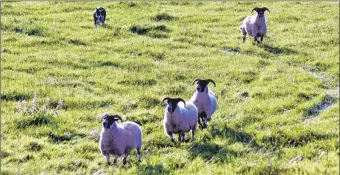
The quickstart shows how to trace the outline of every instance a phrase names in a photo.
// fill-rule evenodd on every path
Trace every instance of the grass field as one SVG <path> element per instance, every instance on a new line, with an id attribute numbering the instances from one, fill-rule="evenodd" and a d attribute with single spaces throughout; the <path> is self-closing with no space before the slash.
<path id="1" fill-rule="evenodd" d="M 1 2 L 1 174 L 134 174 L 325 174 L 339 174 L 339 2 L 103 2 Z M 219 106 L 206 130 L 198 130 L 195 141 L 174 146 L 164 133 L 162 124 L 165 105 L 159 105 L 164 96 L 179 97 L 189 100 L 196 87 L 190 84 L 197 77 L 214 79 L 217 87 L 209 86 L 216 93 Z M 108 166 L 99 150 L 100 118 L 104 113 L 119 114 L 124 119 L 140 123 L 143 130 L 142 162 L 138 163 L 136 152 L 132 152 L 124 166 L 120 158 L 117 165 Z M 249 36 L 244 44 L 238 27 L 255 6 L 267 6 L 271 13 L 266 12 L 268 33 L 263 43 L 257 46 Z M 93 12 L 96 6 L 104 6 L 107 10 L 107 28 L 100 26 L 95 30 L 93 24 Z"/>

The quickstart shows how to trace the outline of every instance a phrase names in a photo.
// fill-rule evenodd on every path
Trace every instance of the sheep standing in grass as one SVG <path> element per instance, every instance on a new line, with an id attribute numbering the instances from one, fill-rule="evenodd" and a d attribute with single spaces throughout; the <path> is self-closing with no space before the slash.
<path id="1" fill-rule="evenodd" d="M 138 161 L 142 160 L 140 154 L 141 154 L 142 140 L 142 131 L 139 125 L 133 122 L 123 122 L 119 115 L 115 115 L 111 116 L 107 114 L 103 114 L 102 120 L 103 128 L 100 137 L 100 149 L 103 155 L 106 156 L 107 163 L 110 164 L 110 153 L 115 155 L 113 163 L 114 165 L 120 155 L 125 154 L 123 160 L 123 164 L 125 164 L 130 151 L 136 148 L 138 156 Z M 119 119 L 123 123 L 116 123 Z"/>
<path id="2" fill-rule="evenodd" d="M 196 127 L 198 120 L 198 112 L 196 107 L 193 103 L 189 102 L 186 103 L 182 98 L 175 98 L 165 97 L 162 101 L 162 102 L 166 100 L 167 100 L 167 107 L 165 108 L 164 115 L 164 130 L 166 134 L 170 139 L 173 143 L 174 141 L 173 134 L 179 134 L 178 137 L 178 141 L 180 142 L 184 141 L 184 136 L 186 132 L 192 131 L 191 141 L 195 139 L 194 138 Z"/>
<path id="3" fill-rule="evenodd" d="M 247 33 L 252 36 L 257 43 L 259 43 L 263 41 L 263 37 L 266 36 L 267 30 L 266 19 L 264 13 L 267 9 L 269 13 L 270 12 L 268 8 L 265 7 L 261 8 L 255 7 L 252 11 L 253 13 L 254 9 L 256 11 L 256 15 L 254 16 L 249 16 L 244 19 L 243 24 L 239 27 L 242 32 L 243 36 L 243 42 L 245 42 L 246 37 Z M 260 42 L 258 39 L 260 36 Z"/>
<path id="4" fill-rule="evenodd" d="M 197 86 L 196 90 L 193 95 L 190 99 L 191 102 L 194 103 L 198 110 L 198 114 L 199 118 L 198 121 L 201 128 L 206 128 L 207 124 L 207 123 L 211 118 L 212 114 L 216 111 L 217 105 L 217 101 L 215 95 L 215 93 L 209 89 L 208 84 L 211 82 L 216 86 L 215 82 L 211 79 L 202 80 L 198 78 L 197 78 L 191 83 L 194 84 L 197 80 Z"/>

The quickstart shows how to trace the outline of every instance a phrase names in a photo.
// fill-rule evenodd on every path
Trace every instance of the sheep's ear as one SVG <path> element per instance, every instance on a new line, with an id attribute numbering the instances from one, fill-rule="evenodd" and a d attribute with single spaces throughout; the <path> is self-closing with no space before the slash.
<path id="1" fill-rule="evenodd" d="M 270 13 L 269 9 L 265 7 L 263 7 L 264 11 L 266 11 L 266 10 Z"/>

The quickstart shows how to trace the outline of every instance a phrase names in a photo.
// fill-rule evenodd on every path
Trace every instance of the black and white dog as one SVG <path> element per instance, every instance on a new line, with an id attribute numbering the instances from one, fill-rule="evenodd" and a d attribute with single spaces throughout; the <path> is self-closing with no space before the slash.
<path id="1" fill-rule="evenodd" d="M 93 15 L 94 19 L 94 25 L 96 29 L 98 25 L 101 21 L 103 26 L 107 25 L 105 23 L 106 15 L 106 11 L 104 7 L 97 7 Z"/>

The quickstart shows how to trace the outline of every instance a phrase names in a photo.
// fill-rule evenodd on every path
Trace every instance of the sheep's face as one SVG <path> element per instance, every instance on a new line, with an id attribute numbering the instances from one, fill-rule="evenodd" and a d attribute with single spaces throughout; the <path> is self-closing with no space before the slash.
<path id="1" fill-rule="evenodd" d="M 114 127 L 115 122 L 119 120 L 123 121 L 121 117 L 119 115 L 115 115 L 111 116 L 107 114 L 104 114 L 102 118 L 103 129 L 104 128 L 108 129 L 112 128 L 113 125 Z"/>
<path id="2" fill-rule="evenodd" d="M 174 112 L 177 106 L 178 102 L 174 102 L 168 101 L 167 107 L 167 111 L 170 113 Z"/>
<path id="3" fill-rule="evenodd" d="M 115 121 L 115 119 L 114 118 L 107 115 L 104 115 L 102 120 L 103 122 L 102 123 L 104 128 L 108 129 L 112 126 Z"/>
<path id="4" fill-rule="evenodd" d="M 270 12 L 268 8 L 265 7 L 261 8 L 256 7 L 256 8 L 253 9 L 254 12 L 254 9 L 257 13 L 258 17 L 262 18 L 263 16 L 264 18 L 264 14 L 267 9 L 269 12 Z"/>
<path id="5" fill-rule="evenodd" d="M 203 92 L 207 91 L 208 88 L 207 87 L 209 83 L 210 82 L 205 80 L 201 80 L 196 83 L 198 84 L 196 89 L 197 89 L 198 92 Z"/>
<path id="6" fill-rule="evenodd" d="M 96 8 L 96 14 L 99 16 L 104 16 L 105 9 L 102 7 L 98 8 Z"/>
<path id="7" fill-rule="evenodd" d="M 185 101 L 181 98 L 175 98 L 165 97 L 162 102 L 165 100 L 167 100 L 167 105 L 166 109 L 169 113 L 173 113 L 177 107 L 179 102 L 182 101 L 184 104 L 185 106 Z"/>
<path id="8" fill-rule="evenodd" d="M 196 81 L 197 83 L 198 84 L 196 89 L 198 93 L 199 92 L 206 92 L 206 93 L 208 92 L 208 88 L 207 87 L 210 82 L 212 82 L 214 84 L 215 88 L 216 86 L 215 82 L 211 79 L 207 79 L 205 80 L 198 78 L 197 78 L 192 82 L 192 86 Z"/>

